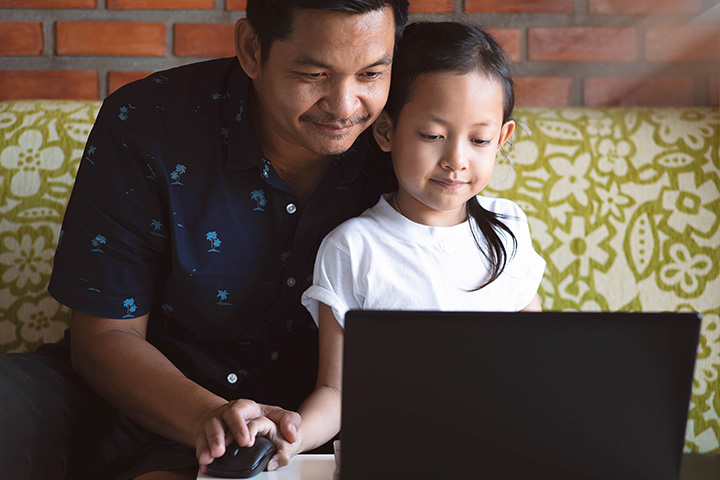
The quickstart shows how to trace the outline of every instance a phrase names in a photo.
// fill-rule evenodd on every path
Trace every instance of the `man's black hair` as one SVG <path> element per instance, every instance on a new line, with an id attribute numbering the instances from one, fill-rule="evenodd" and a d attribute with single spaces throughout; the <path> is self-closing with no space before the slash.
<path id="1" fill-rule="evenodd" d="M 395 22 L 395 44 L 402 35 L 408 16 L 409 0 L 247 0 L 246 16 L 259 40 L 261 51 L 261 62 L 264 64 L 268 57 L 273 41 L 286 39 L 291 33 L 293 18 L 296 10 L 307 9 L 324 10 L 357 14 L 367 13 L 389 7 L 393 10 Z"/>

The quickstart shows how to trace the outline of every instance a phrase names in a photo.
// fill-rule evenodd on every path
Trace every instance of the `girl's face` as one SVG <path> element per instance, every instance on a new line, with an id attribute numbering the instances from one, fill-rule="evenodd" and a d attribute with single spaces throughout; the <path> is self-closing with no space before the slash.
<path id="1" fill-rule="evenodd" d="M 467 218 L 465 202 L 484 189 L 491 179 L 498 151 L 514 131 L 514 122 L 503 123 L 503 88 L 498 81 L 476 71 L 471 73 L 435 72 L 418 76 L 412 87 L 409 99 L 400 112 L 396 125 L 392 125 L 389 115 L 384 111 L 372 129 L 382 150 L 391 152 L 393 165 L 399 184 L 397 196 L 398 205 L 406 217 L 418 223 L 436 226 L 451 226 L 462 222 Z"/>

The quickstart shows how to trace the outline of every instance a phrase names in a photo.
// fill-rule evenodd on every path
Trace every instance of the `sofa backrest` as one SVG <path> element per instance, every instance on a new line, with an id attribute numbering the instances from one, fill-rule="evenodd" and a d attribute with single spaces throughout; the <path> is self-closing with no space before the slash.
<path id="1" fill-rule="evenodd" d="M 540 290 L 544 310 L 673 311 L 697 311 L 704 315 L 686 441 L 688 451 L 720 452 L 720 112 L 707 108 L 643 109 L 540 108 L 516 110 L 517 132 L 497 166 L 491 185 L 483 194 L 504 196 L 517 202 L 527 214 L 536 250 L 547 260 L 547 266 Z M 59 339 L 69 320 L 69 310 L 57 304 L 46 291 L 62 218 L 86 139 L 101 103 L 95 102 L 53 101 L 0 101 L 0 351 L 29 351 L 42 343 Z"/>

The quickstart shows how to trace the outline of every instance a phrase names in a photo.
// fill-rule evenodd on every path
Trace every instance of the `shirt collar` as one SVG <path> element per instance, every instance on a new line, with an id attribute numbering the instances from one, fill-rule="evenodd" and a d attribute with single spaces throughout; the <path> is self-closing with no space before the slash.
<path id="1" fill-rule="evenodd" d="M 231 170 L 240 170 L 261 166 L 263 162 L 263 152 L 252 125 L 249 106 L 250 90 L 252 86 L 251 80 L 244 72 L 238 63 L 232 70 L 228 79 L 228 97 L 223 100 L 221 116 L 221 141 L 227 144 L 227 168 Z"/>

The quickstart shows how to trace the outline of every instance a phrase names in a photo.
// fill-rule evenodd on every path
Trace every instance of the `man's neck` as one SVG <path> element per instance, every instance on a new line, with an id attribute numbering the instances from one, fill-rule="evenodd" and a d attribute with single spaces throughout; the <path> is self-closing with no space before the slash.
<path id="1" fill-rule="evenodd" d="M 306 149 L 277 138 L 272 138 L 264 128 L 261 109 L 258 104 L 257 97 L 253 94 L 251 98 L 251 117 L 254 129 L 258 133 L 259 142 L 263 150 L 264 157 L 269 160 L 276 172 L 290 187 L 298 198 L 298 207 L 303 208 L 319 185 L 335 159 L 335 156 L 324 156 L 311 152 Z"/>
<path id="2" fill-rule="evenodd" d="M 322 181 L 333 162 L 334 157 L 317 157 L 310 159 L 292 159 L 288 160 L 268 158 L 278 174 L 291 188 L 298 198 L 298 207 L 302 209 L 307 203 L 315 191 Z"/>

